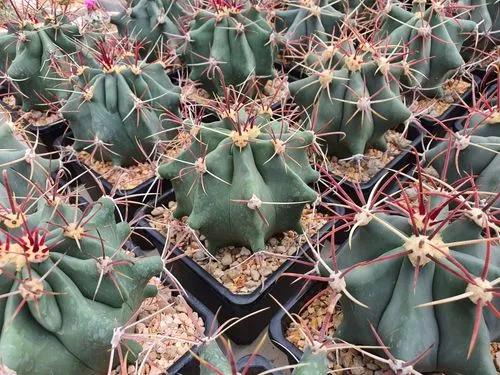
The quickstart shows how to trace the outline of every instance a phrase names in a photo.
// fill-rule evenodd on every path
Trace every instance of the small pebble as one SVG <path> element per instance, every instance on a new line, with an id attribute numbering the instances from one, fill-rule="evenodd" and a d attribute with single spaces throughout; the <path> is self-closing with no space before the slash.
<path id="1" fill-rule="evenodd" d="M 226 253 L 221 260 L 221 264 L 224 266 L 228 266 L 232 264 L 233 260 L 233 259 L 231 255 L 232 254 Z"/>

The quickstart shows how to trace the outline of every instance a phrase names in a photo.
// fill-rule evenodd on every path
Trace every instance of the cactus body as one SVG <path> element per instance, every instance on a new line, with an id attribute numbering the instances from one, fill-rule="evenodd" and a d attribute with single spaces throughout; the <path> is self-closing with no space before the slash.
<path id="1" fill-rule="evenodd" d="M 145 44 L 143 56 L 151 56 L 150 60 L 156 58 L 158 54 L 154 51 L 162 51 L 164 44 L 174 47 L 177 43 L 174 36 L 180 36 L 179 25 L 183 11 L 176 0 L 134 0 L 128 9 L 126 9 L 111 18 L 111 22 L 117 26 L 119 34 L 123 36 L 128 36 L 133 40 Z M 153 48 L 154 52 L 150 53 Z"/>
<path id="2" fill-rule="evenodd" d="M 12 293 L 5 298 L 0 299 L 0 361 L 20 375 L 36 373 L 43 375 L 53 374 L 55 369 L 60 373 L 98 375 L 107 371 L 114 328 L 121 326 L 129 320 L 145 298 L 153 296 L 156 292 L 156 288 L 146 285 L 151 277 L 161 272 L 162 263 L 159 257 L 141 259 L 128 255 L 122 248 L 131 228 L 125 223 L 115 224 L 113 201 L 103 197 L 82 222 L 83 237 L 79 227 L 71 224 L 77 223 L 83 214 L 78 208 L 66 204 L 41 200 L 36 213 L 29 215 L 19 214 L 16 225 L 9 219 L 2 220 L 3 231 L 0 238 L 0 294 Z M 0 189 L 0 211 L 3 215 L 14 214 L 5 197 L 5 190 Z M 100 282 L 101 272 L 110 259 L 119 263 L 112 268 L 114 282 L 110 273 L 105 272 Z M 128 347 L 133 349 L 128 358 L 133 359 L 138 349 L 138 344 L 129 341 Z"/>
<path id="3" fill-rule="evenodd" d="M 252 5 L 248 9 L 240 9 L 239 7 L 218 9 L 214 11 L 216 14 L 205 11 L 200 11 L 190 25 L 190 31 L 185 53 L 188 66 L 190 66 L 190 79 L 201 82 L 204 88 L 210 92 L 220 92 L 222 84 L 220 75 L 217 69 L 221 71 L 226 85 L 239 85 L 251 77 L 271 79 L 274 74 L 273 66 L 274 58 L 273 48 L 270 42 L 272 30 L 265 19 Z"/>
<path id="4" fill-rule="evenodd" d="M 5 34 L 0 35 L 0 50 L 3 52 L 0 59 L 0 72 L 4 75 L 7 71 L 8 67 L 15 57 L 16 51 L 17 38 L 15 32 L 17 31 L 15 25 L 14 26 L 8 27 Z"/>
<path id="5" fill-rule="evenodd" d="M 94 157 L 99 160 L 111 161 L 114 165 L 129 166 L 147 159 L 159 141 L 174 137 L 175 128 L 165 117 L 160 116 L 167 110 L 178 114 L 179 94 L 180 89 L 171 83 L 161 64 L 146 64 L 142 66 L 119 64 L 105 70 L 88 68 L 80 74 L 78 86 L 61 110 L 62 114 L 68 121 L 76 140 L 74 146 L 77 151 L 86 150 L 94 153 Z M 99 147 L 99 141 L 103 142 L 106 147 Z"/>
<path id="6" fill-rule="evenodd" d="M 0 173 L 6 171 L 17 198 L 24 198 L 30 195 L 39 195 L 37 190 L 33 189 L 33 184 L 37 185 L 42 191 L 46 188 L 47 182 L 50 178 L 51 174 L 57 170 L 60 166 L 60 161 L 56 159 L 52 160 L 47 159 L 35 154 L 34 150 L 16 136 L 12 123 L 4 120 L 0 120 Z"/>
<path id="7" fill-rule="evenodd" d="M 289 41 L 295 41 L 307 37 L 315 36 L 323 40 L 328 40 L 334 32 L 335 28 L 338 27 L 343 19 L 343 14 L 334 8 L 333 4 L 329 5 L 330 2 L 326 0 L 301 0 L 292 2 L 291 1 L 286 10 L 276 12 L 276 30 L 279 32 L 284 32 L 285 39 Z"/>
<path id="8" fill-rule="evenodd" d="M 360 262 L 374 260 L 380 257 L 403 253 L 410 249 L 410 254 L 356 268 L 345 277 L 348 293 L 370 308 L 361 307 L 346 297 L 340 298 L 344 318 L 337 332 L 340 338 L 356 345 L 377 345 L 371 332 L 370 323 L 374 326 L 384 343 L 398 360 L 411 361 L 430 347 L 429 353 L 415 366 L 418 371 L 442 371 L 446 373 L 477 374 L 497 374 L 490 353 L 490 342 L 500 334 L 495 319 L 488 310 L 480 317 L 478 339 L 469 359 L 467 354 L 473 328 L 476 305 L 469 298 L 429 307 L 415 307 L 418 305 L 462 294 L 469 285 L 425 256 L 418 258 L 414 250 L 420 242 L 403 240 L 398 232 L 410 239 L 414 233 L 408 217 L 378 213 L 367 224 L 359 227 L 352 237 L 351 247 L 347 242 L 339 250 L 337 261 L 341 270 Z M 470 219 L 463 217 L 447 224 L 435 238 L 434 242 L 425 242 L 424 250 L 452 269 L 457 270 L 436 248 L 452 256 L 473 275 L 481 275 L 486 253 L 486 243 L 448 247 L 444 244 L 456 242 L 481 239 L 483 228 Z M 500 274 L 500 259 L 497 248 L 493 248 L 487 280 L 495 280 Z M 415 286 L 415 264 L 419 265 L 420 269 Z M 442 209 L 436 220 L 447 214 Z M 420 231 L 418 235 L 425 236 L 429 233 Z"/>
<path id="9" fill-rule="evenodd" d="M 476 28 L 476 23 L 470 20 L 451 18 L 446 17 L 441 10 L 431 7 L 426 8 L 425 4 L 415 2 L 411 12 L 396 5 L 391 5 L 380 33 L 381 38 L 388 36 L 388 43 L 401 53 L 401 46 L 406 45 L 409 53 L 405 59 L 405 68 L 401 79 L 403 84 L 409 87 L 419 87 L 423 94 L 427 96 L 443 96 L 442 84 L 465 63 L 460 53 L 462 45 Z"/>
<path id="10" fill-rule="evenodd" d="M 328 154 L 340 157 L 348 157 L 358 154 L 363 154 L 369 146 L 382 150 L 386 150 L 387 146 L 384 136 L 387 130 L 394 128 L 403 123 L 410 117 L 411 113 L 401 100 L 397 79 L 402 69 L 389 63 L 382 63 L 372 58 L 370 53 L 365 53 L 364 56 L 334 54 L 332 58 L 327 49 L 309 57 L 309 62 L 313 61 L 312 65 L 317 69 L 317 73 L 306 78 L 290 83 L 289 88 L 291 94 L 297 104 L 307 110 L 308 115 L 304 118 L 312 122 L 313 130 L 319 134 L 327 133 L 320 138 L 325 140 L 325 145 Z M 344 134 L 330 134 L 333 132 L 341 132 Z"/>
<path id="11" fill-rule="evenodd" d="M 324 351 L 320 350 L 316 352 L 310 348 L 306 348 L 303 354 L 297 367 L 293 370 L 292 375 L 321 375 L 326 374 L 330 371 L 328 363 L 327 351 L 323 350 Z"/>
<path id="12" fill-rule="evenodd" d="M 498 171 L 500 164 L 500 122 L 497 117 L 478 113 L 472 116 L 468 127 L 472 131 L 457 133 L 457 138 L 451 141 L 453 143 L 447 164 L 446 154 L 449 146 L 447 142 L 442 142 L 426 152 L 425 157 L 428 164 L 437 170 L 441 175 L 447 167 L 444 177 L 448 183 L 454 183 L 461 179 L 470 175 L 474 177 L 475 183 L 480 191 L 491 192 L 498 191 L 500 184 L 500 177 Z"/>
<path id="13" fill-rule="evenodd" d="M 59 18 L 55 20 L 46 20 L 44 24 L 35 24 L 28 22 L 21 25 L 18 32 L 16 54 L 7 71 L 8 75 L 20 89 L 22 96 L 22 110 L 27 111 L 34 109 L 47 109 L 49 104 L 54 104 L 67 96 L 66 90 L 70 89 L 69 82 L 63 80 L 54 65 L 59 64 L 61 69 L 66 69 L 61 62 L 67 54 L 73 54 L 78 50 L 75 40 L 80 37 L 77 25 L 69 24 L 65 18 Z"/>
<path id="14" fill-rule="evenodd" d="M 233 375 L 229 361 L 226 355 L 222 351 L 215 340 L 211 340 L 202 344 L 200 347 L 199 352 L 200 359 L 202 360 L 200 367 L 200 375 Z M 214 372 L 209 366 L 214 366 L 219 372 Z M 205 365 L 204 364 L 205 362 L 211 365 Z"/>
<path id="15" fill-rule="evenodd" d="M 316 194 L 307 184 L 314 182 L 319 176 L 308 164 L 307 148 L 313 141 L 313 134 L 309 132 L 293 132 L 278 122 L 264 120 L 242 130 L 240 136 L 228 118 L 221 121 L 202 125 L 196 141 L 174 161 L 160 166 L 159 172 L 162 177 L 170 179 L 175 190 L 177 203 L 176 217 L 189 216 L 188 225 L 206 235 L 210 252 L 225 246 L 234 245 L 246 246 L 254 250 L 264 250 L 265 240 L 274 234 L 289 230 L 301 232 L 300 219 L 304 204 L 316 200 Z M 277 138 L 272 137 L 273 131 Z"/>

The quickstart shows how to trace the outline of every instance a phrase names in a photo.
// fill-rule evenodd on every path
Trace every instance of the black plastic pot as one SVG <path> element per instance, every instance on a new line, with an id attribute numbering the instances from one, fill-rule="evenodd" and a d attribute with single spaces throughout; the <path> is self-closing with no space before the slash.
<path id="1" fill-rule="evenodd" d="M 420 122 L 425 129 L 430 133 L 434 135 L 442 134 L 443 130 L 441 125 L 438 123 L 442 122 L 441 123 L 448 127 L 453 127 L 454 122 L 457 118 L 466 114 L 467 108 L 461 103 L 464 103 L 468 105 L 472 104 L 473 99 L 473 91 L 472 87 L 461 96 L 461 100 L 452 104 L 445 112 L 436 118 L 437 121 L 424 116 L 419 117 Z M 473 75 L 473 80 L 472 84 L 476 86 L 475 94 L 478 92 L 478 88 L 481 82 L 481 77 Z"/>
<path id="2" fill-rule="evenodd" d="M 287 339 L 285 334 L 288 327 L 290 326 L 291 320 L 289 316 L 286 312 L 290 314 L 298 313 L 305 303 L 325 287 L 325 284 L 320 282 L 308 282 L 302 291 L 287 301 L 283 306 L 286 311 L 280 309 L 273 317 L 269 325 L 269 335 L 272 342 L 287 355 L 290 364 L 296 364 L 302 356 L 303 352 L 296 346 Z"/>
<path id="3" fill-rule="evenodd" d="M 207 336 L 211 334 L 213 330 L 217 329 L 218 324 L 214 315 L 205 305 L 188 292 L 187 292 L 184 298 L 193 311 L 197 312 L 204 322 L 205 332 L 204 332 Z M 198 360 L 188 351 L 167 369 L 166 373 L 169 374 L 195 375 L 199 375 L 200 365 Z M 141 248 L 136 246 L 129 241 L 126 245 L 137 256 L 149 256 Z M 198 348 L 196 347 L 191 349 L 196 355 L 198 352 Z M 164 283 L 171 284 L 169 280 L 165 278 Z"/>
<path id="4" fill-rule="evenodd" d="M 181 257 L 176 261 L 171 263 L 171 272 L 184 287 L 205 304 L 213 311 L 218 311 L 217 318 L 219 322 L 224 322 L 231 318 L 245 316 L 260 309 L 267 308 L 267 310 L 246 319 L 226 332 L 226 335 L 238 345 L 246 345 L 252 343 L 266 326 L 278 307 L 271 295 L 282 303 L 299 292 L 305 282 L 301 281 L 292 284 L 290 278 L 280 278 L 282 274 L 286 272 L 304 273 L 308 270 L 308 266 L 288 260 L 284 263 L 266 279 L 261 287 L 249 294 L 234 294 L 226 288 L 210 274 L 189 257 L 184 255 L 182 249 L 174 248 L 172 257 Z M 153 207 L 149 206 L 137 212 L 137 217 L 143 217 L 138 222 L 135 232 L 134 242 L 138 243 L 143 249 L 151 249 L 155 248 L 162 252 L 165 245 L 165 238 L 162 234 L 151 227 L 145 216 L 151 212 Z M 166 205 L 170 201 L 176 200 L 172 189 L 157 200 L 156 206 Z M 297 256 L 301 257 L 308 252 L 307 243 L 299 249 Z M 328 231 L 332 227 L 327 225 L 319 231 L 320 236 Z"/>
<path id="5" fill-rule="evenodd" d="M 356 184 L 347 180 L 342 181 L 343 176 L 333 175 L 337 182 L 342 182 L 341 186 L 353 200 L 359 200 L 356 191 L 361 191 L 363 196 L 367 198 L 379 180 L 386 180 L 392 176 L 396 170 L 407 173 L 413 169 L 416 164 L 416 159 L 414 149 L 421 150 L 424 135 L 416 125 L 410 124 L 407 134 L 407 139 L 411 140 L 411 146 L 406 150 L 404 150 L 368 181 Z M 324 186 L 318 186 L 322 191 L 326 191 Z M 402 130 L 403 124 L 395 130 Z"/>
<path id="6" fill-rule="evenodd" d="M 249 375 L 258 375 L 263 372 L 273 369 L 273 367 L 269 361 L 264 357 L 259 355 L 255 355 L 252 359 L 251 355 L 247 355 L 238 360 L 237 365 L 238 371 L 241 372 L 245 367 L 249 360 L 252 360 L 248 370 L 246 374 Z M 283 371 L 274 371 L 269 374 L 274 375 L 283 375 Z"/>
<path id="7" fill-rule="evenodd" d="M 171 366 L 167 369 L 166 374 L 199 375 L 200 367 L 199 361 L 188 351 Z M 211 329 L 217 328 L 217 323 L 214 315 L 207 307 L 191 294 L 187 293 L 184 297 L 187 302 L 193 310 L 197 312 L 204 322 L 205 326 L 205 335 L 209 335 Z M 196 354 L 198 354 L 198 348 L 196 347 L 190 350 Z"/>
<path id="8" fill-rule="evenodd" d="M 38 153 L 44 153 L 56 151 L 54 147 L 54 141 L 63 135 L 67 131 L 68 127 L 66 120 L 61 119 L 43 126 L 36 126 L 29 124 L 26 127 L 28 140 L 29 139 L 34 145 L 37 140 L 37 147 L 35 151 Z M 19 111 L 14 107 L 12 107 L 2 102 L 2 106 L 10 112 L 13 121 L 18 120 L 20 116 Z M 51 157 L 55 158 L 58 156 L 54 154 Z M 2 94 L 0 86 L 0 97 Z"/>
<path id="9" fill-rule="evenodd" d="M 66 120 L 61 119 L 53 123 L 47 125 L 41 126 L 28 125 L 26 129 L 30 133 L 35 137 L 38 137 L 38 142 L 45 146 L 45 149 L 50 152 L 57 151 L 54 147 L 54 141 L 65 134 L 68 129 L 68 125 Z"/>
<path id="10" fill-rule="evenodd" d="M 170 187 L 170 182 L 152 177 L 134 188 L 126 190 L 116 189 L 113 195 L 114 198 L 121 198 L 128 204 L 122 205 L 121 212 L 127 217 L 132 217 L 142 204 L 161 194 Z M 94 201 L 105 195 L 111 195 L 113 188 L 112 184 L 97 172 L 81 163 L 74 155 L 64 161 L 65 166 L 71 174 L 70 179 L 77 179 L 78 183 L 85 186 L 87 191 Z M 54 141 L 54 146 L 58 151 L 73 144 L 72 135 L 71 131 L 61 136 Z"/>

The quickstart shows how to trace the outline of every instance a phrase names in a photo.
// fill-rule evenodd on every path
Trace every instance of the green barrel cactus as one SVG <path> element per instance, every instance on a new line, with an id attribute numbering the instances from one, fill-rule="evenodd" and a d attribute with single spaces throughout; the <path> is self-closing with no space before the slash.
<path id="1" fill-rule="evenodd" d="M 16 54 L 16 50 L 17 38 L 15 34 L 17 30 L 16 24 L 9 24 L 6 28 L 4 34 L 0 34 L 0 49 L 2 53 L 0 57 L 0 71 L 1 75 L 6 74 L 8 68 L 10 64 L 14 59 Z"/>
<path id="2" fill-rule="evenodd" d="M 304 352 L 296 368 L 293 370 L 292 375 L 321 375 L 329 373 L 330 370 L 328 360 L 328 352 L 323 349 L 316 350 L 308 346 L 304 351 Z"/>
<path id="3" fill-rule="evenodd" d="M 199 349 L 200 371 L 200 375 L 232 375 L 234 374 L 231 368 L 231 365 L 228 358 L 222 351 L 218 345 L 216 340 L 208 340 L 202 344 Z M 213 371 L 215 369 L 218 371 Z"/>
<path id="4" fill-rule="evenodd" d="M 443 96 L 444 92 L 442 87 L 443 83 L 465 63 L 460 53 L 462 45 L 476 29 L 476 23 L 470 20 L 446 16 L 446 7 L 440 2 L 427 5 L 427 1 L 414 0 L 411 12 L 402 7 L 389 2 L 387 8 L 382 27 L 379 33 L 379 38 L 387 40 L 388 44 L 394 48 L 397 53 L 405 52 L 403 59 L 403 73 L 400 80 L 405 86 L 419 89 L 425 96 Z"/>
<path id="5" fill-rule="evenodd" d="M 491 18 L 492 22 L 491 30 L 493 39 L 494 40 L 496 45 L 500 45 L 500 35 L 499 37 L 498 33 L 500 30 L 500 9 L 499 4 L 497 0 L 490 0 L 487 5 L 487 8 Z"/>
<path id="6" fill-rule="evenodd" d="M 175 47 L 178 43 L 180 39 L 180 19 L 184 14 L 178 0 L 134 0 L 128 7 L 118 14 L 111 16 L 111 22 L 116 25 L 120 35 L 128 37 L 144 46 L 142 53 L 143 57 L 151 56 L 150 60 L 159 56 L 164 46 Z"/>
<path id="7" fill-rule="evenodd" d="M 0 173 L 6 172 L 9 179 L 12 183 L 14 193 L 17 198 L 24 198 L 30 195 L 39 195 L 38 191 L 32 186 L 36 184 L 41 191 L 44 191 L 51 176 L 61 165 L 59 159 L 48 159 L 36 154 L 34 149 L 30 146 L 28 142 L 24 142 L 22 137 L 16 134 L 13 123 L 4 118 L 0 120 Z"/>
<path id="8" fill-rule="evenodd" d="M 199 231 L 208 239 L 208 249 L 212 252 L 224 246 L 235 245 L 245 246 L 255 251 L 265 249 L 265 241 L 274 234 L 289 230 L 302 232 L 300 221 L 302 210 L 305 204 L 316 200 L 317 194 L 307 185 L 317 180 L 318 174 L 308 163 L 307 149 L 315 140 L 312 132 L 290 130 L 284 122 L 268 120 L 266 116 L 250 116 L 246 119 L 242 113 L 231 115 L 219 121 L 198 125 L 191 130 L 196 135 L 191 146 L 176 159 L 159 167 L 158 172 L 164 179 L 170 179 L 175 191 L 177 206 L 174 216 L 180 218 L 188 215 L 188 226 Z"/>
<path id="9" fill-rule="evenodd" d="M 464 8 L 459 11 L 466 14 L 463 15 L 464 18 L 469 19 L 477 24 L 479 32 L 488 32 L 492 30 L 493 24 L 492 16 L 488 10 L 488 0 L 459 0 L 457 3 L 458 6 L 463 6 Z"/>
<path id="10" fill-rule="evenodd" d="M 498 191 L 500 184 L 499 168 L 500 164 L 500 116 L 498 112 L 476 113 L 470 116 L 466 127 L 463 131 L 453 134 L 447 142 L 441 142 L 426 152 L 425 157 L 426 165 L 434 168 L 440 173 L 441 177 L 451 184 L 469 176 L 473 176 L 474 180 L 480 191 L 493 192 Z"/>
<path id="11" fill-rule="evenodd" d="M 497 373 L 490 352 L 490 342 L 498 339 L 500 332 L 493 313 L 486 308 L 494 305 L 497 310 L 499 305 L 491 290 L 500 273 L 500 259 L 497 245 L 492 242 L 488 252 L 488 238 L 484 233 L 489 221 L 476 219 L 477 213 L 488 215 L 471 202 L 454 209 L 448 204 L 460 195 L 453 189 L 447 193 L 446 188 L 433 190 L 427 186 L 420 188 L 417 180 L 403 197 L 391 197 L 373 213 L 361 209 L 363 215 L 356 215 L 353 225 L 357 227 L 351 238 L 337 251 L 336 262 L 340 271 L 355 266 L 341 279 L 322 269 L 322 275 L 336 279 L 334 287 L 342 282 L 350 297 L 343 295 L 340 301 L 344 317 L 336 333 L 341 339 L 356 345 L 379 345 L 372 334 L 372 325 L 384 343 L 399 361 L 411 361 L 428 351 L 415 367 L 416 371 L 492 375 Z"/>
<path id="12" fill-rule="evenodd" d="M 202 344 L 199 349 L 200 375 L 236 375 L 237 373 L 233 369 L 229 358 L 220 348 L 215 340 L 211 340 Z M 328 373 L 329 369 L 328 363 L 327 350 L 313 350 L 307 347 L 297 367 L 293 370 L 292 375 L 324 375 Z"/>
<path id="13" fill-rule="evenodd" d="M 301 39 L 314 36 L 322 40 L 327 41 L 333 35 L 336 28 L 340 28 L 342 22 L 344 18 L 344 14 L 335 9 L 334 4 L 327 0 L 295 0 L 288 3 L 287 9 L 276 11 L 275 22 L 276 31 L 284 33 L 284 38 L 288 41 L 297 41 Z"/>
<path id="14" fill-rule="evenodd" d="M 195 81 L 200 81 L 204 89 L 213 93 L 221 93 L 223 85 L 239 85 L 251 78 L 271 79 L 274 75 L 274 53 L 271 38 L 273 31 L 263 15 L 252 5 L 244 6 L 233 0 L 213 0 L 211 10 L 199 10 L 190 25 L 189 32 L 184 51 L 185 59 L 190 69 L 189 78 Z"/>
<path id="15" fill-rule="evenodd" d="M 307 77 L 289 84 L 290 93 L 295 103 L 307 111 L 304 120 L 311 123 L 311 127 L 317 134 L 326 133 L 321 138 L 328 154 L 343 158 L 361 154 L 370 146 L 384 151 L 387 147 L 384 135 L 388 130 L 396 127 L 410 118 L 411 113 L 403 102 L 399 90 L 398 79 L 401 73 L 401 66 L 392 62 L 381 54 L 376 57 L 369 51 L 357 51 L 349 44 L 344 43 L 342 49 L 331 46 L 309 53 L 306 61 L 314 72 Z"/>
<path id="16" fill-rule="evenodd" d="M 109 198 L 102 198 L 92 208 L 82 211 L 75 206 L 71 206 L 59 197 L 53 200 L 40 200 L 37 211 L 31 215 L 22 211 L 23 205 L 11 205 L 9 198 L 12 193 L 8 187 L 0 189 L 0 303 L 0 362 L 20 375 L 31 374 L 49 375 L 55 373 L 96 375 L 106 373 L 109 363 L 114 329 L 126 324 L 134 315 L 144 299 L 155 295 L 156 288 L 148 284 L 150 278 L 162 272 L 163 264 L 159 257 L 135 258 L 122 248 L 131 230 L 127 223 L 115 224 L 114 213 L 115 205 Z M 129 360 L 134 360 L 140 349 L 137 343 L 130 341 L 122 343 Z"/>
<path id="17" fill-rule="evenodd" d="M 67 91 L 70 87 L 68 81 L 63 78 L 68 67 L 62 62 L 69 54 L 75 54 L 79 48 L 76 42 L 80 37 L 78 26 L 69 22 L 66 17 L 59 16 L 55 18 L 46 17 L 43 22 L 35 23 L 27 20 L 22 21 L 16 34 L 17 40 L 15 57 L 8 68 L 7 74 L 19 90 L 22 98 L 22 110 L 27 111 L 34 109 L 47 109 L 54 105 L 67 96 Z"/>
<path id="18" fill-rule="evenodd" d="M 160 141 L 175 137 L 175 125 L 164 115 L 168 111 L 173 114 L 179 113 L 180 89 L 171 82 L 164 70 L 162 64 L 128 64 L 124 62 L 118 62 L 99 69 L 84 67 L 79 71 L 78 81 L 75 86 L 75 91 L 60 110 L 70 127 L 76 140 L 73 146 L 76 151 L 85 150 L 93 154 L 97 160 L 110 161 L 115 165 L 129 166 L 147 159 Z"/>

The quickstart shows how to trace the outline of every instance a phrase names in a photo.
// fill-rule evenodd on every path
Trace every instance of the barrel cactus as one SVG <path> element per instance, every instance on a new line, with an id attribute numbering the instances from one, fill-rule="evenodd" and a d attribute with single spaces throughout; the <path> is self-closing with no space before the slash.
<path id="1" fill-rule="evenodd" d="M 212 252 L 224 246 L 235 245 L 245 246 L 255 251 L 264 249 L 266 240 L 274 234 L 293 229 L 301 234 L 300 216 L 305 203 L 316 201 L 317 193 L 307 185 L 318 179 L 318 173 L 311 168 L 308 161 L 307 149 L 314 141 L 314 133 L 307 131 L 293 131 L 284 121 L 269 120 L 267 115 L 249 116 L 245 113 L 232 111 L 219 121 L 194 125 L 189 131 L 195 135 L 192 145 L 176 159 L 159 167 L 159 173 L 163 178 L 171 180 L 176 195 L 177 207 L 174 215 L 179 218 L 188 216 L 188 226 L 199 231 L 208 239 L 208 249 Z"/>
<path id="2" fill-rule="evenodd" d="M 178 1 L 174 0 L 135 0 L 130 3 L 129 7 L 125 9 L 118 14 L 111 17 L 111 22 L 117 26 L 119 34 L 123 36 L 127 36 L 131 39 L 140 43 L 144 48 L 142 53 L 144 57 L 149 56 L 151 60 L 159 56 L 163 50 L 164 46 L 171 47 L 175 47 L 178 43 L 180 39 L 180 20 L 184 13 Z"/>
<path id="3" fill-rule="evenodd" d="M 461 0 L 457 2 L 457 6 L 463 6 L 463 9 L 459 9 L 460 13 L 464 13 L 463 18 L 469 19 L 477 24 L 480 32 L 487 32 L 492 31 L 493 23 L 492 16 L 488 10 L 488 0 Z"/>
<path id="4" fill-rule="evenodd" d="M 0 173 L 5 171 L 12 184 L 15 196 L 19 198 L 24 198 L 30 195 L 38 195 L 39 190 L 36 190 L 33 185 L 44 191 L 53 173 L 60 167 L 60 160 L 45 158 L 35 153 L 35 151 L 28 142 L 23 141 L 23 137 L 15 132 L 14 125 L 10 120 L 4 118 L 0 120 Z"/>
<path id="5" fill-rule="evenodd" d="M 70 54 L 74 54 L 78 49 L 77 39 L 81 38 L 78 26 L 69 22 L 65 16 L 57 16 L 56 18 L 46 17 L 41 21 L 21 20 L 16 34 L 17 44 L 15 57 L 8 68 L 7 74 L 22 94 L 22 110 L 27 111 L 34 109 L 47 109 L 67 96 L 66 90 L 70 89 L 69 82 L 64 80 L 66 65 L 62 63 L 63 59 Z"/>
<path id="6" fill-rule="evenodd" d="M 298 0 L 287 3 L 287 9 L 276 11 L 275 19 L 276 31 L 284 33 L 284 36 L 287 41 L 297 41 L 301 39 L 314 36 L 326 41 L 330 39 L 336 28 L 339 28 L 344 17 L 342 13 L 335 9 L 331 1 L 325 0 Z"/>
<path id="7" fill-rule="evenodd" d="M 500 161 L 500 115 L 497 110 L 490 111 L 473 113 L 465 122 L 466 126 L 461 132 L 451 134 L 446 142 L 439 143 L 425 153 L 426 165 L 437 170 L 441 177 L 449 183 L 454 183 L 471 175 L 480 191 L 496 192 L 500 184 L 500 177 L 497 172 Z"/>
<path id="8" fill-rule="evenodd" d="M 271 79 L 274 75 L 274 53 L 271 38 L 273 31 L 263 15 L 253 5 L 235 0 L 212 0 L 208 10 L 198 10 L 193 21 L 191 22 L 184 52 L 186 61 L 190 69 L 190 79 L 201 82 L 203 88 L 209 92 L 220 93 L 225 85 L 239 85 L 251 78 Z"/>
<path id="9" fill-rule="evenodd" d="M 99 58 L 103 66 L 99 68 L 83 67 L 79 69 L 75 90 L 61 109 L 61 113 L 68 122 L 76 141 L 73 146 L 76 151 L 86 150 L 91 153 L 96 160 L 111 161 L 114 165 L 129 166 L 145 160 L 157 146 L 158 142 L 175 136 L 175 125 L 164 115 L 167 111 L 175 114 L 179 112 L 180 89 L 173 84 L 165 73 L 163 65 L 159 63 L 152 64 L 131 62 L 115 57 L 109 46 L 101 45 L 102 54 Z"/>
<path id="10" fill-rule="evenodd" d="M 490 342 L 498 339 L 500 332 L 495 315 L 500 303 L 493 291 L 500 275 L 500 259 L 495 241 L 494 218 L 489 207 L 492 203 L 468 200 L 469 192 L 462 193 L 435 179 L 427 182 L 419 173 L 418 179 L 398 195 L 388 196 L 385 202 L 371 210 L 361 207 L 351 222 L 355 229 L 350 238 L 338 251 L 335 265 L 341 270 L 348 270 L 341 279 L 338 274 L 322 269 L 322 276 L 331 278 L 331 288 L 348 290 L 349 295 L 343 294 L 340 300 L 344 317 L 336 333 L 342 339 L 356 345 L 379 345 L 372 334 L 372 325 L 396 359 L 410 361 L 427 353 L 414 368 L 419 371 L 471 374 L 497 374 L 490 353 Z"/>
<path id="11" fill-rule="evenodd" d="M 16 50 L 17 38 L 15 34 L 17 30 L 17 24 L 13 23 L 14 24 L 7 24 L 5 28 L 5 33 L 0 35 L 0 49 L 3 53 L 0 57 L 0 71 L 2 75 L 5 75 L 10 64 L 15 58 Z"/>
<path id="12" fill-rule="evenodd" d="M 159 257 L 135 258 L 123 250 L 123 245 L 130 232 L 130 227 L 124 222 L 116 224 L 114 216 L 114 204 L 109 198 L 103 198 L 83 211 L 67 203 L 64 198 L 39 200 L 36 212 L 29 214 L 23 211 L 26 204 L 16 205 L 11 199 L 12 193 L 5 173 L 4 186 L 0 185 L 0 296 L 0 362 L 20 375 L 36 373 L 43 375 L 57 373 L 98 375 L 107 372 L 114 329 L 132 318 L 144 299 L 156 294 L 156 288 L 147 284 L 150 278 L 162 271 L 163 264 Z M 124 344 L 124 351 L 132 361 L 141 349 L 137 343 L 129 341 Z"/>
<path id="13" fill-rule="evenodd" d="M 403 52 L 403 49 L 411 52 L 402 56 L 403 69 L 402 83 L 408 87 L 419 89 L 425 96 L 443 96 L 444 92 L 442 86 L 444 82 L 461 67 L 466 63 L 460 54 L 462 45 L 476 29 L 476 25 L 474 21 L 462 19 L 457 17 L 447 17 L 447 8 L 443 2 L 430 2 L 419 0 L 414 0 L 411 12 L 401 6 L 388 2 L 379 34 L 380 39 L 387 38 L 388 44 L 394 47 L 396 54 Z"/>
<path id="14" fill-rule="evenodd" d="M 318 134 L 326 133 L 320 137 L 324 140 L 327 153 L 343 158 L 364 153 L 368 147 L 385 150 L 387 146 L 384 135 L 389 129 L 394 128 L 403 123 L 410 117 L 411 113 L 403 102 L 399 90 L 398 80 L 402 70 L 401 65 L 393 62 L 391 58 L 376 49 L 356 50 L 350 42 L 342 42 L 342 47 L 337 47 L 339 41 L 326 45 L 322 43 L 306 55 L 305 61 L 309 67 L 309 76 L 289 84 L 290 93 L 295 102 L 308 113 L 304 118 Z"/>

